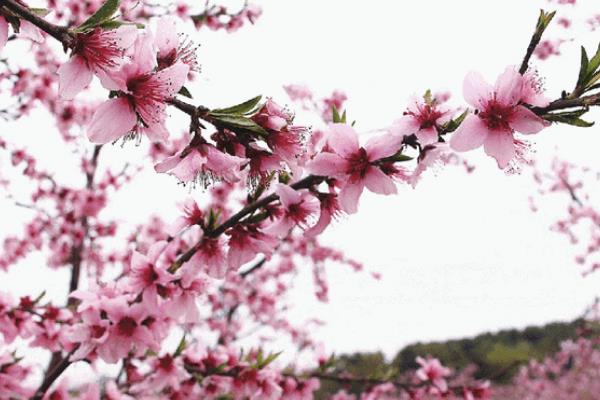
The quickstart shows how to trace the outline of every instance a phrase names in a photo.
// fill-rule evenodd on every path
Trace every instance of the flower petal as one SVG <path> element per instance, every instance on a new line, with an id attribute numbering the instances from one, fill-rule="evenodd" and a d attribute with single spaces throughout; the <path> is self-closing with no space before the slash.
<path id="1" fill-rule="evenodd" d="M 281 202 L 285 208 L 288 208 L 290 205 L 295 204 L 300 202 L 302 197 L 300 193 L 289 186 L 284 184 L 277 184 L 275 190 L 275 191 L 279 197 Z"/>
<path id="2" fill-rule="evenodd" d="M 466 101 L 472 106 L 478 109 L 482 109 L 482 103 L 493 97 L 494 90 L 491 85 L 488 84 L 478 72 L 469 72 L 465 78 L 463 84 L 463 95 Z"/>
<path id="3" fill-rule="evenodd" d="M 364 178 L 365 186 L 372 192 L 379 194 L 388 195 L 397 193 L 397 189 L 393 179 L 384 173 L 377 167 L 371 166 Z"/>
<path id="4" fill-rule="evenodd" d="M 489 129 L 479 117 L 475 115 L 469 115 L 462 123 L 450 140 L 450 146 L 453 150 L 461 152 L 472 150 L 482 145 L 489 134 Z"/>
<path id="5" fill-rule="evenodd" d="M 521 106 L 517 106 L 511 120 L 509 124 L 512 128 L 518 132 L 525 134 L 534 134 L 539 132 L 543 129 L 549 125 L 545 121 L 530 110 L 525 107 Z"/>
<path id="6" fill-rule="evenodd" d="M 165 95 L 167 99 L 174 97 L 179 91 L 184 84 L 186 80 L 189 69 L 188 65 L 179 62 L 169 67 L 163 69 L 157 72 L 154 79 L 167 83 L 167 91 Z"/>
<path id="7" fill-rule="evenodd" d="M 392 156 L 400 149 L 403 140 L 403 136 L 386 133 L 386 134 L 374 137 L 368 140 L 364 147 L 367 153 L 369 161 L 373 161 Z"/>
<path id="8" fill-rule="evenodd" d="M 417 139 L 418 139 L 420 144 L 422 145 L 426 145 L 431 144 L 438 142 L 438 133 L 436 128 L 435 127 L 431 127 L 429 128 L 420 130 L 416 132 Z"/>
<path id="9" fill-rule="evenodd" d="M 341 190 L 339 196 L 340 206 L 346 213 L 351 214 L 358 212 L 358 205 L 360 196 L 364 189 L 364 183 L 365 182 L 361 181 L 356 183 L 347 183 Z"/>
<path id="10" fill-rule="evenodd" d="M 490 133 L 485 140 L 484 145 L 485 152 L 496 159 L 499 168 L 504 169 L 514 157 L 516 152 L 512 133 L 509 131 L 496 131 Z"/>
<path id="11" fill-rule="evenodd" d="M 177 49 L 179 42 L 179 38 L 177 34 L 177 19 L 173 16 L 166 15 L 161 17 L 157 20 L 156 27 L 155 44 L 159 51 L 159 56 L 165 56 L 172 51 Z"/>
<path id="12" fill-rule="evenodd" d="M 344 157 L 351 155 L 357 151 L 359 147 L 358 135 L 352 127 L 346 124 L 336 123 L 334 124 L 329 124 L 329 129 L 327 142 L 332 149 L 338 154 Z"/>
<path id="13" fill-rule="evenodd" d="M 402 137 L 416 133 L 420 128 L 420 124 L 418 119 L 411 115 L 407 115 L 395 120 L 391 127 L 389 128 L 389 132 L 394 135 L 398 135 Z"/>
<path id="14" fill-rule="evenodd" d="M 22 19 L 20 21 L 20 35 L 33 41 L 37 43 L 44 43 L 44 37 L 40 29 L 30 22 Z"/>
<path id="15" fill-rule="evenodd" d="M 72 57 L 58 68 L 57 72 L 59 76 L 59 94 L 62 99 L 69 100 L 73 99 L 76 95 L 88 86 L 92 80 L 93 76 L 92 72 L 83 58 L 77 55 Z"/>
<path id="16" fill-rule="evenodd" d="M 8 27 L 9 29 L 8 23 L 4 17 L 0 16 L 0 50 L 2 50 L 6 43 L 8 39 Z"/>
<path id="17" fill-rule="evenodd" d="M 515 67 L 508 67 L 503 74 L 500 75 L 497 80 L 495 86 L 496 98 L 501 104 L 508 105 L 516 105 L 521 100 L 523 87 L 523 78 L 516 69 Z"/>
<path id="18" fill-rule="evenodd" d="M 136 115 L 126 98 L 115 98 L 107 101 L 100 105 L 94 114 L 88 130 L 88 137 L 93 143 L 104 144 L 116 140 L 132 130 L 137 121 Z"/>
<path id="19" fill-rule="evenodd" d="M 333 177 L 344 174 L 347 169 L 347 161 L 338 155 L 333 153 L 324 152 L 316 155 L 312 160 L 307 163 L 306 168 L 309 172 L 315 175 Z"/>

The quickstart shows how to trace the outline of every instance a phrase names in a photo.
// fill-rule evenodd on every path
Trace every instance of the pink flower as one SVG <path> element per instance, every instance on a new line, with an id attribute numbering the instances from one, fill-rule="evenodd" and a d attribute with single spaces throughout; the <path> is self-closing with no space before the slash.
<path id="1" fill-rule="evenodd" d="M 212 145 L 208 144 L 199 144 L 201 145 L 186 148 L 182 152 L 169 157 L 156 165 L 155 170 L 161 173 L 168 172 L 175 176 L 183 182 L 196 182 L 201 184 L 201 186 L 206 187 L 214 181 L 223 181 L 231 183 L 238 182 L 241 178 L 241 174 L 242 166 L 248 162 L 247 159 L 230 155 L 219 150 Z"/>
<path id="2" fill-rule="evenodd" d="M 304 233 L 308 236 L 314 237 L 320 234 L 328 227 L 332 220 L 342 214 L 341 207 L 338 200 L 338 195 L 334 193 L 318 193 L 318 197 L 320 202 L 320 217 L 316 224 Z"/>
<path id="3" fill-rule="evenodd" d="M 97 350 L 100 357 L 105 361 L 109 363 L 114 363 L 126 356 L 133 348 L 138 355 L 144 353 L 149 347 L 154 350 L 158 350 L 158 345 L 149 328 L 144 323 L 149 316 L 147 311 L 142 304 L 138 303 L 131 305 L 122 297 L 107 302 L 103 305 L 108 317 L 112 324 L 109 330 L 109 335 L 105 342 L 99 346 Z"/>
<path id="4" fill-rule="evenodd" d="M 440 107 L 435 100 L 431 101 L 427 101 L 419 98 L 416 98 L 409 103 L 408 109 L 404 114 L 404 116 L 395 122 L 391 129 L 391 133 L 405 136 L 415 134 L 420 144 L 424 146 L 438 142 L 438 129 L 450 120 L 451 116 L 451 112 Z"/>
<path id="5" fill-rule="evenodd" d="M 33 41 L 37 43 L 44 43 L 44 36 L 41 30 L 32 23 L 21 18 L 20 23 L 19 31 L 20 35 Z"/>
<path id="6" fill-rule="evenodd" d="M 302 140 L 302 135 L 306 132 L 306 128 L 298 126 L 292 126 L 294 115 L 288 110 L 280 106 L 269 98 L 264 106 L 253 118 L 254 121 L 269 131 L 269 135 L 266 140 L 269 147 L 273 150 L 274 154 L 289 163 L 296 164 L 298 159 L 303 153 Z"/>
<path id="7" fill-rule="evenodd" d="M 30 22 L 20 18 L 19 23 L 19 35 L 38 43 L 42 43 L 44 41 L 44 37 L 41 31 L 34 25 Z M 8 40 L 9 23 L 4 16 L 0 15 L 0 50 L 2 50 L 6 44 Z"/>
<path id="8" fill-rule="evenodd" d="M 120 66 L 125 54 L 125 50 L 131 46 L 135 41 L 137 33 L 137 27 L 128 25 L 114 30 L 105 30 L 97 28 L 88 33 L 83 33 L 75 35 L 75 44 L 71 54 L 71 58 L 58 68 L 59 82 L 59 93 L 62 98 L 68 100 L 72 99 L 82 90 L 89 85 L 94 73 L 102 79 L 107 79 L 106 75 Z"/>
<path id="9" fill-rule="evenodd" d="M 262 253 L 265 257 L 269 257 L 273 250 L 277 245 L 279 241 L 274 237 L 262 232 L 255 226 L 237 226 L 231 229 L 228 233 L 230 237 L 228 242 L 229 246 L 227 257 L 229 267 L 233 269 L 238 268 L 242 265 L 254 259 L 258 253 Z"/>
<path id="10" fill-rule="evenodd" d="M 281 184 L 277 184 L 275 191 L 279 197 L 283 210 L 282 215 L 272 224 L 265 229 L 265 232 L 280 237 L 284 237 L 294 226 L 298 225 L 304 229 L 308 227 L 310 220 L 315 217 L 320 208 L 318 200 L 313 195 L 306 191 L 297 191 L 287 185 Z"/>
<path id="11" fill-rule="evenodd" d="M 422 367 L 416 371 L 416 376 L 422 381 L 428 381 L 430 382 L 443 392 L 446 392 L 448 388 L 446 380 L 444 378 L 450 375 L 450 370 L 442 365 L 439 360 L 434 358 L 424 359 L 421 357 L 417 357 L 416 362 Z"/>
<path id="12" fill-rule="evenodd" d="M 91 310 L 81 314 L 81 322 L 70 327 L 66 338 L 73 343 L 79 343 L 79 346 L 76 351 L 71 357 L 72 360 L 79 360 L 84 358 L 98 346 L 104 343 L 108 338 L 110 322 L 106 319 L 101 319 L 100 314 L 98 310 Z"/>
<path id="13" fill-rule="evenodd" d="M 4 17 L 0 15 L 0 50 L 2 50 L 6 44 L 6 43 L 8 39 L 8 31 L 9 25 L 7 21 Z"/>
<path id="14" fill-rule="evenodd" d="M 293 121 L 293 114 L 280 106 L 269 98 L 261 109 L 252 119 L 258 124 L 269 130 L 276 131 L 280 131 Z"/>
<path id="15" fill-rule="evenodd" d="M 191 266 L 194 272 L 201 271 L 216 279 L 222 279 L 226 275 L 227 269 L 227 265 L 224 250 L 224 243 L 222 238 L 211 238 L 205 235 L 202 239 L 196 252 L 186 265 Z"/>
<path id="16" fill-rule="evenodd" d="M 159 263 L 159 258 L 167 245 L 167 242 L 159 241 L 151 246 L 147 256 L 138 252 L 134 252 L 131 259 L 131 270 L 128 276 L 128 289 L 134 293 L 143 293 L 144 304 L 149 307 L 157 307 L 157 298 L 161 289 L 167 286 L 174 277 L 167 271 L 168 265 L 165 263 Z"/>
<path id="17" fill-rule="evenodd" d="M 182 230 L 186 228 L 194 225 L 198 225 L 202 227 L 204 223 L 204 215 L 202 211 L 195 200 L 191 198 L 187 198 L 180 206 L 181 211 L 183 212 L 183 216 L 180 216 L 173 224 L 169 229 L 170 234 L 174 236 Z"/>
<path id="18" fill-rule="evenodd" d="M 163 16 L 158 19 L 155 38 L 155 44 L 158 49 L 157 60 L 159 70 L 166 68 L 180 62 L 188 66 L 190 71 L 199 72 L 199 67 L 195 52 L 196 48 L 192 42 L 184 40 L 180 41 L 180 36 L 177 32 L 177 28 L 178 19 L 172 16 Z"/>
<path id="19" fill-rule="evenodd" d="M 118 96 L 103 103 L 96 111 L 88 129 L 88 137 L 92 142 L 102 144 L 116 140 L 131 132 L 135 134 L 146 134 L 152 141 L 164 141 L 168 136 L 165 125 L 167 101 L 173 98 L 183 85 L 190 67 L 180 62 L 156 72 L 154 70 L 157 65 L 156 55 L 151 35 L 147 33 L 139 36 L 136 42 L 131 62 L 115 72 L 111 72 L 108 78 L 102 82 L 107 89 L 118 92 Z"/>
<path id="20" fill-rule="evenodd" d="M 387 134 L 370 139 L 363 148 L 359 145 L 358 136 L 353 128 L 345 124 L 330 124 L 327 139 L 327 145 L 323 152 L 318 154 L 307 164 L 307 168 L 311 173 L 322 176 L 334 177 L 340 181 L 341 187 L 339 198 L 342 209 L 348 213 L 353 213 L 357 211 L 359 199 L 365 186 L 374 193 L 389 195 L 397 192 L 393 179 L 383 171 L 379 161 L 397 153 L 401 146 L 403 137 L 399 135 Z"/>
<path id="21" fill-rule="evenodd" d="M 450 141 L 450 145 L 453 150 L 462 152 L 474 149 L 483 145 L 486 153 L 495 158 L 500 168 L 504 169 L 515 156 L 517 151 L 513 134 L 514 131 L 526 134 L 533 134 L 537 133 L 547 126 L 546 122 L 524 106 L 520 104 L 524 98 L 531 99 L 530 93 L 531 84 L 512 67 L 510 67 L 498 78 L 495 87 L 488 85 L 478 73 L 470 73 L 465 79 L 463 87 L 464 97 L 469 104 L 477 109 L 477 115 L 468 115 Z"/>
<path id="22" fill-rule="evenodd" d="M 307 86 L 298 84 L 292 84 L 288 85 L 284 85 L 283 88 L 292 101 L 301 101 L 312 100 L 313 96 L 312 92 Z"/>

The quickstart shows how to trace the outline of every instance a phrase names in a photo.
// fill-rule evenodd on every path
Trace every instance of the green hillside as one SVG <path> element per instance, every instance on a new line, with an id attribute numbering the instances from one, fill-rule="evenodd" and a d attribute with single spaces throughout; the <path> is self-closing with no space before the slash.
<path id="1" fill-rule="evenodd" d="M 477 366 L 476 378 L 489 379 L 498 383 L 508 382 L 518 370 L 519 366 L 532 359 L 541 359 L 557 351 L 561 342 L 569 338 L 575 338 L 578 328 L 582 326 L 583 320 L 577 320 L 570 323 L 552 323 L 539 327 L 532 326 L 521 330 L 513 329 L 479 335 L 473 338 L 426 343 L 418 343 L 407 346 L 398 352 L 392 361 L 388 363 L 382 353 L 359 353 L 338 356 L 335 363 L 334 372 L 348 371 L 357 377 L 390 377 L 418 368 L 415 357 L 430 355 L 439 359 L 443 364 L 458 371 L 469 365 Z M 321 395 L 331 394 L 342 388 L 338 383 L 323 382 Z M 343 387 L 350 392 L 358 393 L 361 387 Z"/>

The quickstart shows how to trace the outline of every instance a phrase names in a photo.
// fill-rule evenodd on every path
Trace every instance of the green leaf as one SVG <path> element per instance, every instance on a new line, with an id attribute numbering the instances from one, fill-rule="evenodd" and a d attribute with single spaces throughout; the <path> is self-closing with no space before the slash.
<path id="1" fill-rule="evenodd" d="M 581 109 L 579 110 L 559 113 L 547 114 L 542 117 L 548 121 L 567 124 L 580 127 L 590 127 L 594 125 L 594 122 L 589 122 L 579 118 L 589 110 L 585 109 Z"/>
<path id="2" fill-rule="evenodd" d="M 433 104 L 434 99 L 432 93 L 430 89 L 428 89 L 425 93 L 423 97 L 424 100 L 426 104 L 431 105 Z"/>
<path id="3" fill-rule="evenodd" d="M 581 55 L 580 70 L 577 85 L 578 88 L 584 86 L 589 64 L 589 58 L 586 51 L 584 47 L 582 45 L 581 50 Z"/>
<path id="4" fill-rule="evenodd" d="M 404 162 L 409 161 L 413 159 L 414 158 L 409 156 L 402 154 L 401 150 L 395 154 L 395 155 L 381 159 L 380 162 L 385 163 Z"/>
<path id="5" fill-rule="evenodd" d="M 40 17 L 46 17 L 50 12 L 50 10 L 49 9 L 41 8 L 29 8 L 29 12 L 30 11 L 34 14 Z"/>
<path id="6" fill-rule="evenodd" d="M 450 133 L 455 131 L 459 127 L 466 117 L 470 111 L 466 110 L 460 115 L 460 116 L 447 122 L 443 128 L 441 133 Z"/>
<path id="7" fill-rule="evenodd" d="M 244 133 L 253 135 L 257 135 L 263 138 L 267 138 L 269 134 L 265 129 L 252 120 L 244 116 L 238 115 L 231 115 L 217 114 L 209 112 L 210 122 L 219 128 L 229 129 L 230 130 L 237 133 Z"/>
<path id="8" fill-rule="evenodd" d="M 124 25 L 135 25 L 138 29 L 142 29 L 146 26 L 144 24 L 127 21 L 125 21 L 114 19 L 110 19 L 98 25 L 98 27 L 102 28 L 104 30 L 109 30 L 116 29 Z"/>
<path id="9" fill-rule="evenodd" d="M 587 77 L 591 77 L 596 71 L 600 65 L 600 44 L 595 54 L 589 62 L 588 66 L 587 67 Z"/>
<path id="10" fill-rule="evenodd" d="M 347 114 L 345 109 L 343 113 L 340 117 L 339 112 L 335 106 L 334 104 L 332 107 L 332 122 L 335 123 L 341 123 L 346 124 L 347 122 Z"/>
<path id="11" fill-rule="evenodd" d="M 215 109 L 211 111 L 211 114 L 224 114 L 245 115 L 252 114 L 258 111 L 258 105 L 262 98 L 262 94 L 251 99 L 239 104 L 235 105 L 231 107 L 220 109 Z"/>
<path id="12" fill-rule="evenodd" d="M 174 354 L 174 357 L 177 357 L 181 355 L 186 348 L 187 347 L 186 334 L 184 334 L 178 345 L 176 350 Z"/>
<path id="13" fill-rule="evenodd" d="M 540 10 L 540 15 L 538 19 L 536 33 L 543 34 L 543 33 L 550 23 L 554 17 L 556 13 L 556 11 L 552 12 L 546 12 L 544 9 Z"/>
<path id="14" fill-rule="evenodd" d="M 193 97 L 190 91 L 184 86 L 182 86 L 178 93 L 179 94 L 180 94 L 191 99 L 193 98 Z"/>
<path id="15" fill-rule="evenodd" d="M 263 360 L 263 356 L 262 349 L 257 356 L 257 361 L 256 368 L 261 369 L 267 366 L 271 363 L 281 354 L 282 354 L 282 351 L 275 353 L 270 354 L 265 358 Z"/>
<path id="16" fill-rule="evenodd" d="M 119 7 L 120 0 L 106 0 L 106 2 L 91 16 L 73 31 L 79 32 L 83 32 L 94 28 L 112 19 L 113 16 Z"/>
<path id="17" fill-rule="evenodd" d="M 335 105 L 333 105 L 332 108 L 332 122 L 335 123 L 341 123 L 342 120 L 337 109 Z"/>

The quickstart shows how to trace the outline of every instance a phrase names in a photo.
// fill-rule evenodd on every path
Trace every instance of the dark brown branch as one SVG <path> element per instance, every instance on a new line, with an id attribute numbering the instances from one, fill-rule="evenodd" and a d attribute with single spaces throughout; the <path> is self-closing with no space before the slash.
<path id="1" fill-rule="evenodd" d="M 543 34 L 550 22 L 554 18 L 555 13 L 546 13 L 542 10 L 540 13 L 534 34 L 533 34 L 520 67 L 519 72 L 522 76 L 526 72 L 529 67 L 529 62 L 535 50 L 539 44 L 543 35 Z"/>
<path id="2" fill-rule="evenodd" d="M 253 203 L 246 206 L 227 220 L 211 231 L 205 232 L 205 235 L 212 238 L 216 238 L 235 225 L 246 216 L 263 207 L 264 207 L 280 198 L 274 193 L 273 193 Z M 173 271 L 176 270 L 186 262 L 190 260 L 195 253 L 199 250 L 202 242 L 198 241 L 195 245 L 182 255 L 181 255 L 177 261 L 172 264 L 169 270 Z M 325 181 L 324 177 L 310 175 L 305 178 L 289 186 L 295 189 L 305 189 Z"/>
<path id="3" fill-rule="evenodd" d="M 39 387 L 35 393 L 31 398 L 31 400 L 41 400 L 44 396 L 47 391 L 60 375 L 73 363 L 69 360 L 72 354 L 76 351 L 78 347 L 75 347 L 66 357 L 62 359 L 60 363 L 56 364 L 46 375 L 42 383 Z"/>
<path id="4" fill-rule="evenodd" d="M 68 32 L 68 28 L 53 24 L 47 21 L 34 13 L 26 7 L 14 0 L 0 0 L 0 6 L 4 7 L 12 12 L 20 18 L 28 21 L 57 40 L 62 43 L 65 49 L 73 47 L 75 40 L 73 36 Z"/>
<path id="5" fill-rule="evenodd" d="M 532 111 L 539 115 L 543 115 L 549 112 L 554 111 L 564 110 L 572 108 L 583 107 L 587 107 L 600 105 L 600 93 L 596 93 L 598 94 L 590 95 L 573 99 L 561 99 L 551 102 L 548 106 L 544 107 L 533 107 Z"/>

